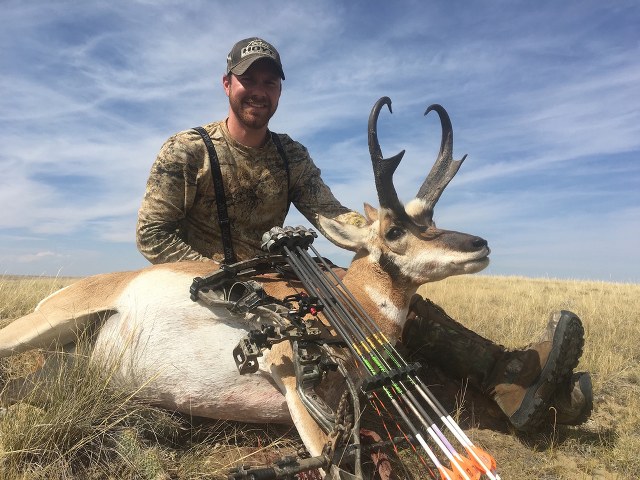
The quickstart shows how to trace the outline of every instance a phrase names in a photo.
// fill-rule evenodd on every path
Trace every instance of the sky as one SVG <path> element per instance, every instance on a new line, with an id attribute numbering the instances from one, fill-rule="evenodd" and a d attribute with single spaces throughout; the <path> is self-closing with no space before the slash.
<path id="1" fill-rule="evenodd" d="M 274 44 L 281 54 L 286 78 L 279 107 L 269 127 L 304 143 L 337 198 L 348 207 L 363 212 L 363 202 L 377 204 L 365 129 L 370 109 L 381 95 L 392 98 L 393 113 L 381 112 L 378 130 L 384 156 L 407 150 L 393 180 L 403 202 L 413 198 L 437 156 L 441 131 L 435 114 L 423 115 L 430 103 L 441 103 L 449 112 L 454 128 L 454 158 L 469 156 L 436 205 L 434 218 L 439 227 L 486 237 L 493 252 L 485 274 L 640 283 L 640 4 L 636 1 L 510 1 L 231 1 L 113 0 L 108 1 L 2 0 L 0 79 L 0 274 L 80 276 L 147 266 L 135 244 L 135 223 L 150 167 L 164 141 L 175 132 L 225 118 L 229 105 L 221 85 L 228 51 L 237 40 L 257 35 Z M 352 254 L 318 238 L 316 248 L 337 263 L 347 265 Z M 292 208 L 287 225 L 309 224 Z"/>

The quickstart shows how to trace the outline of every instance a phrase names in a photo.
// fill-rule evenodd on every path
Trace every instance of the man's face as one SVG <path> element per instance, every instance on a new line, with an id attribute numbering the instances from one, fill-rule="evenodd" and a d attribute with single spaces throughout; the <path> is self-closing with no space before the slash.
<path id="1" fill-rule="evenodd" d="M 230 103 L 231 112 L 241 124 L 250 129 L 261 129 L 267 125 L 277 108 L 282 86 L 280 75 L 271 61 L 267 59 L 261 59 L 252 64 L 243 74 L 237 76 L 233 74 L 223 77 L 223 84 Z"/>

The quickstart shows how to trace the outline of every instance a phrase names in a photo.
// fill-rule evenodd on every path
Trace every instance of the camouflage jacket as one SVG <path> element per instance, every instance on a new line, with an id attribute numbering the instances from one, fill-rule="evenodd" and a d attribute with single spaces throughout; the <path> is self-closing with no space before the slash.
<path id="1" fill-rule="evenodd" d="M 360 215 L 341 205 L 321 178 L 320 171 L 313 162 L 304 146 L 285 135 L 278 134 L 288 159 L 290 176 L 288 180 L 285 166 L 271 138 L 264 146 L 257 148 L 246 147 L 232 139 L 223 120 L 204 126 L 215 147 L 222 174 L 230 224 L 233 247 L 239 260 L 250 258 L 262 253 L 260 243 L 262 234 L 274 226 L 282 226 L 291 202 L 318 229 L 317 214 L 361 225 L 364 220 Z M 224 258 L 212 177 L 206 146 L 197 131 L 189 130 L 174 135 L 166 141 L 152 167 L 143 201 L 138 214 L 137 231 L 137 244 L 141 253 L 153 264 L 185 260 L 213 260 L 220 261 Z"/>

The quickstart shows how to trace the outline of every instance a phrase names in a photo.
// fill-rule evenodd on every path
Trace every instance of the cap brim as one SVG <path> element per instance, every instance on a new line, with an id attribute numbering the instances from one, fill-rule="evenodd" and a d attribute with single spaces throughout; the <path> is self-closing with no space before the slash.
<path id="1" fill-rule="evenodd" d="M 283 80 L 285 79 L 285 77 L 282 69 L 275 60 L 268 56 L 252 56 L 242 60 L 236 65 L 230 69 L 230 73 L 237 75 L 241 75 L 245 73 L 248 68 L 256 61 L 263 59 L 266 59 L 272 62 L 275 67 Z"/>

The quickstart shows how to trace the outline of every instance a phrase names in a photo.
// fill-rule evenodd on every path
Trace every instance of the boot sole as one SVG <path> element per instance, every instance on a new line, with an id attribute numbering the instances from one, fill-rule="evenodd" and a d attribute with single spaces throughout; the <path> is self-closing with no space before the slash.
<path id="1" fill-rule="evenodd" d="M 558 424 L 575 426 L 583 424 L 589 419 L 593 409 L 593 396 L 592 383 L 590 375 L 588 372 L 577 372 L 572 375 L 571 383 L 574 387 L 577 384 L 581 392 L 584 399 L 584 405 L 580 412 L 574 418 L 568 418 L 567 415 L 562 416 L 562 412 L 559 412 L 555 419 Z"/>
<path id="2" fill-rule="evenodd" d="M 510 421 L 517 430 L 527 432 L 537 430 L 548 418 L 548 409 L 554 392 L 558 385 L 569 381 L 573 371 L 577 366 L 584 344 L 584 329 L 579 318 L 572 313 L 562 310 L 554 333 L 552 349 L 537 381 L 527 389 L 520 408 L 509 417 Z"/>
<path id="3" fill-rule="evenodd" d="M 580 415 L 570 423 L 566 424 L 573 425 L 580 425 L 586 422 L 589 418 L 593 410 L 593 394 L 591 378 L 589 373 L 584 372 L 580 378 L 579 383 L 582 392 L 585 398 L 585 406 L 582 411 Z"/>

